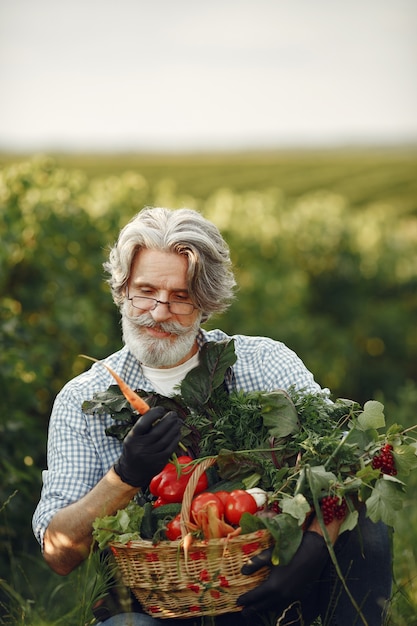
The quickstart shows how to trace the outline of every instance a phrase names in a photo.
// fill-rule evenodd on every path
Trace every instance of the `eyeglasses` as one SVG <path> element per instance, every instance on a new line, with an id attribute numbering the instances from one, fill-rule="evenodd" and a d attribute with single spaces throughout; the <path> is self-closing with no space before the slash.
<path id="1" fill-rule="evenodd" d="M 170 302 L 166 302 L 158 300 L 157 299 L 143 296 L 135 296 L 131 297 L 127 296 L 127 299 L 131 301 L 133 307 L 142 311 L 153 311 L 159 304 L 163 304 L 167 305 L 170 312 L 175 315 L 190 315 L 196 308 L 193 303 L 187 302 L 176 301 Z"/>

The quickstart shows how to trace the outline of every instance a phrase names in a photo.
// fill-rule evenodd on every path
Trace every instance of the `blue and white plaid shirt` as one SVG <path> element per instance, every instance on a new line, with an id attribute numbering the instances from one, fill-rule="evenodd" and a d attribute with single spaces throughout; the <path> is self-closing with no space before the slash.
<path id="1" fill-rule="evenodd" d="M 114 423 L 110 415 L 87 415 L 81 409 L 83 401 L 93 398 L 93 393 L 106 390 L 115 381 L 106 369 L 95 363 L 89 370 L 67 383 L 56 398 L 50 421 L 48 437 L 48 469 L 43 471 L 43 486 L 40 500 L 33 517 L 33 530 L 42 547 L 45 530 L 56 511 L 78 500 L 92 489 L 113 465 L 120 455 L 122 443 L 116 439 L 105 435 L 105 428 Z M 322 391 L 299 357 L 282 343 L 268 338 L 234 335 L 236 359 L 231 377 L 227 382 L 229 388 L 251 391 L 255 390 L 268 391 L 287 389 L 291 386 L 311 392 Z M 134 389 L 142 389 L 150 392 L 154 391 L 151 384 L 144 376 L 139 361 L 124 347 L 103 361 L 112 368 Z M 200 346 L 209 341 L 221 341 L 231 338 L 220 330 L 205 331 L 201 329 L 197 338 Z"/>

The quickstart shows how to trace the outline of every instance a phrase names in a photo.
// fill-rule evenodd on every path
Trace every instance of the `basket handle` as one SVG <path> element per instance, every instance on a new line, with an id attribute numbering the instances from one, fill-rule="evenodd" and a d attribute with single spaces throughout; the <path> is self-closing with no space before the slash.
<path id="1" fill-rule="evenodd" d="M 184 492 L 180 514 L 180 525 L 183 539 L 188 533 L 187 523 L 190 522 L 190 510 L 191 504 L 199 479 L 207 469 L 215 464 L 217 460 L 217 457 L 207 457 L 196 464 L 191 475 Z"/>

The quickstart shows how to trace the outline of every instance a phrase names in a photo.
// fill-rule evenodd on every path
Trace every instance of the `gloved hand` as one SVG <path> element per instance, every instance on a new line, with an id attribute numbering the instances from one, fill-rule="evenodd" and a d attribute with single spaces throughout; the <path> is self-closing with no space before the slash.
<path id="1" fill-rule="evenodd" d="M 114 466 L 114 470 L 118 474 L 122 481 L 134 487 L 146 488 L 153 477 L 162 470 L 177 447 L 179 441 L 182 421 L 175 411 L 168 411 L 163 407 L 154 407 L 141 416 L 132 428 L 124 440 L 122 454 Z"/>
<path id="2" fill-rule="evenodd" d="M 292 602 L 302 599 L 307 590 L 306 586 L 310 583 L 319 579 L 321 574 L 329 559 L 329 554 L 324 538 L 316 532 L 306 531 L 299 548 L 289 564 L 284 566 L 272 566 L 271 559 L 273 548 L 269 548 L 254 557 L 240 569 L 243 574 L 251 574 L 266 566 L 271 567 L 271 572 L 267 580 L 254 589 L 241 595 L 237 600 L 237 604 L 244 607 L 241 614 L 249 616 L 252 611 L 263 611 L 273 610 L 283 612 Z"/>

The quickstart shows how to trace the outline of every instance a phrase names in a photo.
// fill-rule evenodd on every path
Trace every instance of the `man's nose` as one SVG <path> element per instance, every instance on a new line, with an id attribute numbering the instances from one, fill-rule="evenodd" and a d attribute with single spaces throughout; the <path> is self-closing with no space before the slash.
<path id="1" fill-rule="evenodd" d="M 170 313 L 168 302 L 158 301 L 155 308 L 150 312 L 155 322 L 159 322 L 164 321 L 170 318 L 172 314 Z"/>

